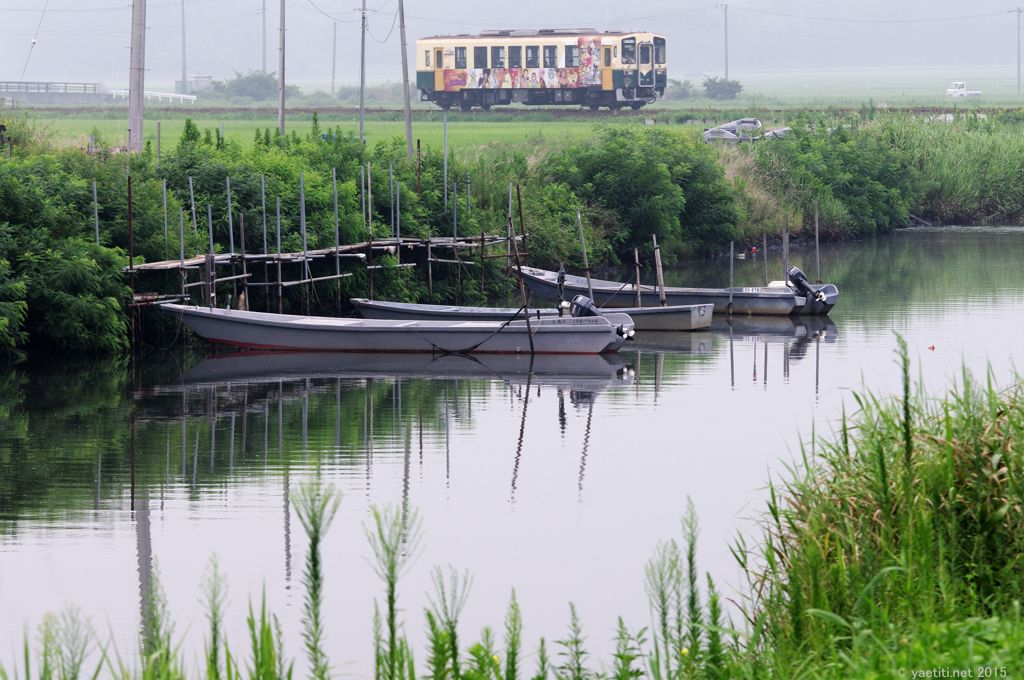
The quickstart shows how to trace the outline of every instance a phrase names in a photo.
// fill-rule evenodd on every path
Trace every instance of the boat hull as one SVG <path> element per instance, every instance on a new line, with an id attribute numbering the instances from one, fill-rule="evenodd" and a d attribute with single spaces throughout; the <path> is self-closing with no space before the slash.
<path id="1" fill-rule="evenodd" d="M 834 305 L 839 292 L 834 285 L 819 286 L 830 293 L 822 303 L 796 294 L 789 286 L 739 287 L 718 289 L 666 287 L 666 305 L 677 305 L 713 304 L 715 314 L 738 314 L 780 316 L 795 314 L 822 315 L 828 313 Z M 602 307 L 622 308 L 634 305 L 637 293 L 633 285 L 592 278 L 589 288 L 585 278 L 566 274 L 564 288 L 566 298 L 578 294 L 589 295 L 592 288 L 595 303 Z M 556 272 L 528 267 L 522 267 L 522 276 L 526 285 L 537 298 L 558 302 L 559 297 Z M 659 292 L 654 286 L 641 285 L 639 293 L 644 307 L 659 306 Z"/>
<path id="2" fill-rule="evenodd" d="M 517 315 L 522 319 L 522 311 L 514 308 L 475 307 L 372 301 L 354 297 L 350 302 L 364 318 L 379 319 L 432 320 L 454 320 L 467 319 L 505 321 Z M 648 331 L 686 331 L 706 328 L 711 325 L 713 304 L 688 305 L 615 308 L 613 312 L 628 314 L 633 321 L 635 330 Z M 530 319 L 558 318 L 558 309 L 529 309 Z"/>
<path id="3" fill-rule="evenodd" d="M 361 352 L 491 353 L 508 354 L 530 353 L 531 330 L 535 354 L 598 354 L 618 350 L 625 341 L 622 331 L 632 330 L 632 322 L 627 315 L 619 314 L 610 317 L 558 318 L 531 320 L 529 330 L 525 319 L 505 323 L 490 321 L 392 321 L 286 315 L 169 304 L 163 304 L 160 308 L 176 315 L 196 333 L 211 342 L 249 349 L 267 350 Z"/>

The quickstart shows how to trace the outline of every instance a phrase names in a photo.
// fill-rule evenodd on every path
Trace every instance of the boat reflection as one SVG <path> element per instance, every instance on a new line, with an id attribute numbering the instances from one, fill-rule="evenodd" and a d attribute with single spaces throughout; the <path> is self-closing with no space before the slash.
<path id="1" fill-rule="evenodd" d="M 447 354 L 434 356 L 421 354 L 291 353 L 233 353 L 207 357 L 183 373 L 180 380 L 184 386 L 222 382 L 264 382 L 296 377 L 315 378 L 386 378 L 497 379 L 520 384 L 529 378 L 534 385 L 556 385 L 599 388 L 630 381 L 631 370 L 625 358 L 615 355 L 475 355 Z"/>

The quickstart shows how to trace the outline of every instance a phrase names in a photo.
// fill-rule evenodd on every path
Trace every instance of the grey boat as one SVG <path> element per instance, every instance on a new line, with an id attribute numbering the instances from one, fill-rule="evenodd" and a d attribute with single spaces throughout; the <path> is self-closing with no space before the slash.
<path id="1" fill-rule="evenodd" d="M 359 352 L 501 353 L 508 354 L 530 353 L 532 337 L 533 352 L 543 354 L 597 354 L 617 351 L 633 333 L 633 322 L 625 313 L 586 317 L 544 318 L 534 320 L 490 321 L 414 321 L 354 319 L 278 314 L 164 303 L 159 308 L 177 316 L 196 333 L 209 341 L 248 349 Z"/>
<path id="2" fill-rule="evenodd" d="M 715 314 L 738 314 L 784 316 L 793 314 L 826 315 L 836 304 L 839 292 L 835 284 L 811 284 L 797 267 L 790 267 L 788 281 L 762 287 L 700 288 L 666 287 L 666 304 L 671 305 L 687 305 L 713 303 Z M 601 307 L 621 308 L 633 305 L 636 294 L 635 284 L 590 278 L 594 301 Z M 559 272 L 523 266 L 520 271 L 526 285 L 539 299 L 559 301 Z M 587 279 L 579 276 L 564 275 L 564 290 L 566 295 L 588 294 Z M 656 286 L 640 284 L 639 291 L 644 307 L 656 307 L 659 303 L 659 294 Z"/>
<path id="3" fill-rule="evenodd" d="M 459 306 L 373 301 L 361 298 L 353 298 L 349 300 L 363 318 L 378 319 L 463 320 L 467 319 L 501 321 L 506 321 L 514 317 L 523 318 L 522 309 L 512 308 Z M 635 330 L 688 331 L 706 328 L 711 325 L 713 304 L 706 304 L 615 308 L 613 313 L 625 313 L 633 319 Z M 560 312 L 557 308 L 529 309 L 531 319 L 557 318 Z M 594 308 L 598 314 L 603 314 L 605 310 Z"/>

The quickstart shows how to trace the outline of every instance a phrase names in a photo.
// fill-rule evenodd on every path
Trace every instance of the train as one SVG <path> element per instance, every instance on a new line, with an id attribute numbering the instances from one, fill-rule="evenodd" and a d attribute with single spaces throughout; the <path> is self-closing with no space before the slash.
<path id="1" fill-rule="evenodd" d="M 615 110 L 627 107 L 637 110 L 663 96 L 667 83 L 667 44 L 664 35 L 646 32 L 599 31 L 584 29 L 492 30 L 478 34 L 440 35 L 419 39 L 416 43 L 416 81 L 421 100 L 433 102 L 445 110 L 455 107 L 467 112 L 476 107 L 488 111 L 492 106 L 519 103 L 529 105 L 579 105 L 595 111 L 602 107 Z"/>

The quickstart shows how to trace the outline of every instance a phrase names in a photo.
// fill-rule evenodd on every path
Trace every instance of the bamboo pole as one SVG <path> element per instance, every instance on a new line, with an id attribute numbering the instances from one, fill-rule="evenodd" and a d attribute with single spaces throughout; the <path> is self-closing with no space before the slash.
<path id="1" fill-rule="evenodd" d="M 188 179 L 189 188 L 190 204 L 194 233 L 197 233 L 198 229 L 195 203 L 193 179 L 190 175 Z"/>
<path id="2" fill-rule="evenodd" d="M 185 285 L 186 273 L 184 261 L 184 211 L 179 206 L 179 273 L 181 285 L 181 294 L 184 296 L 186 290 Z"/>
<path id="3" fill-rule="evenodd" d="M 638 249 L 634 247 L 634 281 L 635 303 L 636 307 L 642 307 L 642 302 L 640 272 L 640 266 L 638 254 Z"/>
<path id="4" fill-rule="evenodd" d="M 307 256 L 308 247 L 304 187 L 304 172 L 300 172 L 300 229 L 302 241 L 303 254 L 302 263 L 303 278 L 307 279 L 311 278 Z M 304 288 L 305 298 L 304 302 L 305 309 L 305 313 L 309 315 L 310 295 L 310 284 L 306 284 Z"/>
<path id="5" fill-rule="evenodd" d="M 400 265 L 401 263 L 401 182 L 396 182 L 396 257 L 396 263 Z"/>
<path id="6" fill-rule="evenodd" d="M 208 228 L 209 248 L 209 252 L 211 255 L 214 254 L 214 241 L 213 228 L 212 205 L 208 203 Z"/>
<path id="7" fill-rule="evenodd" d="M 276 250 L 277 298 L 277 310 L 279 314 L 282 313 L 283 305 L 283 292 L 282 269 L 281 252 L 282 254 L 281 237 L 281 211 L 280 198 L 276 196 Z"/>
<path id="8" fill-rule="evenodd" d="M 729 299 L 727 307 L 727 313 L 731 315 L 733 311 L 733 298 L 734 276 L 735 252 L 735 245 L 734 241 L 730 241 L 730 259 L 729 282 Z"/>
<path id="9" fill-rule="evenodd" d="M 167 199 L 167 195 L 166 178 L 162 182 L 162 200 L 163 222 L 164 250 L 164 260 L 168 259 L 168 222 Z"/>
<path id="10" fill-rule="evenodd" d="M 579 236 L 583 257 L 588 288 L 589 297 L 595 304 L 591 278 L 587 248 L 582 223 L 580 210 L 577 210 L 577 221 Z"/>
<path id="11" fill-rule="evenodd" d="M 242 267 L 241 292 L 238 304 L 238 309 L 248 310 L 247 282 L 248 278 L 246 255 L 244 216 L 244 212 L 241 212 L 239 217 L 240 229 L 240 244 L 242 259 Z"/>
<path id="12" fill-rule="evenodd" d="M 815 200 L 815 212 L 814 216 L 815 224 L 815 245 L 816 267 L 816 283 L 822 283 L 820 269 L 820 254 L 819 231 L 819 209 L 818 202 Z"/>
<path id="13" fill-rule="evenodd" d="M 666 304 L 666 296 L 660 252 L 660 246 L 658 245 L 656 235 L 652 235 L 654 250 L 654 254 L 659 295 L 659 302 L 663 308 Z"/>
<path id="14" fill-rule="evenodd" d="M 335 246 L 335 275 L 340 278 L 340 238 L 339 215 L 336 168 L 332 168 L 332 186 L 333 208 L 334 224 Z M 336 289 L 336 303 L 339 314 L 341 309 L 341 286 L 338 282 Z"/>
<path id="15" fill-rule="evenodd" d="M 518 246 L 514 238 L 513 240 L 512 247 L 515 261 L 518 272 L 519 286 L 524 316 L 526 320 L 531 356 L 535 353 L 532 330 L 526 292 L 525 285 L 522 274 L 522 267 L 519 254 Z M 514 231 L 511 217 L 509 217 L 509 226 Z"/>
<path id="16" fill-rule="evenodd" d="M 787 280 L 789 265 L 788 266 L 789 249 L 789 237 L 788 220 L 783 222 L 783 235 L 782 233 L 783 241 L 783 280 Z"/>
<path id="17" fill-rule="evenodd" d="M 528 254 L 527 231 L 525 225 L 523 205 L 520 185 L 516 184 L 516 195 L 517 199 L 520 225 L 520 233 L 525 254 Z M 515 235 L 513 229 L 513 237 Z"/>
<path id="18" fill-rule="evenodd" d="M 433 277 L 432 268 L 433 260 L 431 240 L 428 235 L 426 242 L 427 254 L 427 266 L 428 288 L 428 299 L 433 303 Z"/>
<path id="19" fill-rule="evenodd" d="M 763 241 L 762 255 L 764 264 L 764 285 L 767 286 L 769 282 L 768 263 L 768 250 L 766 233 L 764 231 L 762 235 Z"/>

